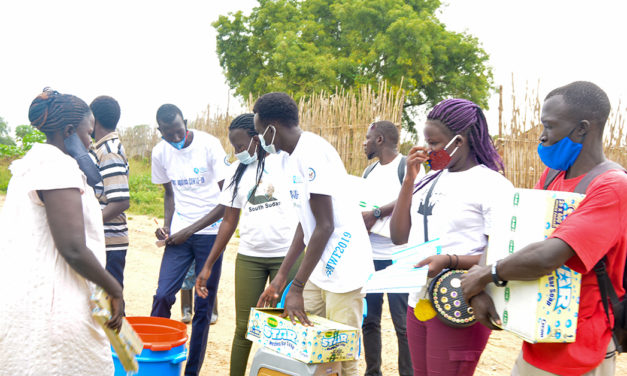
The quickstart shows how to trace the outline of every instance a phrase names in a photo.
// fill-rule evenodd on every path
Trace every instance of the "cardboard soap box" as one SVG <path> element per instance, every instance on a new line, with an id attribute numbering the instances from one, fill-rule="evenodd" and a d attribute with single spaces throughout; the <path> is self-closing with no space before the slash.
<path id="1" fill-rule="evenodd" d="M 487 285 L 486 290 L 493 300 L 497 311 L 503 324 L 502 328 L 515 334 L 530 343 L 545 342 L 574 342 L 576 337 L 581 279 L 581 275 L 566 266 L 562 266 L 550 274 L 543 277 L 536 281 L 509 281 L 506 287 L 498 287 L 493 284 Z M 574 211 L 585 196 L 577 193 L 527 189 L 514 189 L 510 207 L 503 211 L 495 223 L 494 231 L 490 236 L 487 253 L 487 263 L 492 264 L 498 260 L 502 259 L 531 243 L 544 240 Z"/>
<path id="2" fill-rule="evenodd" d="M 361 331 L 356 328 L 329 320 L 315 315 L 308 315 L 309 320 L 313 323 L 313 327 L 307 327 L 298 323 L 294 325 L 289 319 L 284 319 L 279 316 L 284 310 L 273 308 L 251 308 L 246 338 L 276 352 L 306 363 L 324 363 L 349 360 L 357 360 L 359 356 L 360 346 L 359 336 Z"/>
<path id="3" fill-rule="evenodd" d="M 123 318 L 122 326 L 119 332 L 115 332 L 104 324 L 111 318 L 111 306 L 108 298 L 108 294 L 98 286 L 91 296 L 91 301 L 95 304 L 92 312 L 92 316 L 102 327 L 110 342 L 114 349 L 117 356 L 125 371 L 130 372 L 138 372 L 139 366 L 135 356 L 139 354 L 143 351 L 143 342 L 139 336 L 125 318 Z"/>

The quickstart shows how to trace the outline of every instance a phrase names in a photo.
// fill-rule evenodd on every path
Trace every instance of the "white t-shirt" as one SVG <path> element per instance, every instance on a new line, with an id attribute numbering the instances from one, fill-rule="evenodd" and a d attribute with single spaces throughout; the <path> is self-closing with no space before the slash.
<path id="1" fill-rule="evenodd" d="M 188 147 L 178 150 L 162 139 L 152 150 L 152 182 L 156 184 L 163 184 L 171 182 L 174 194 L 175 209 L 171 223 L 170 233 L 173 234 L 199 220 L 213 209 L 218 203 L 220 192 L 218 182 L 224 179 L 228 172 L 229 164 L 224 150 L 219 140 L 215 137 L 199 130 L 189 130 L 193 135 L 193 140 Z M 195 233 L 198 234 L 217 234 L 219 224 L 215 223 Z"/>
<path id="2" fill-rule="evenodd" d="M 481 254 L 487 245 L 489 235 L 491 231 L 493 218 L 498 218 L 498 210 L 503 210 L 510 199 L 513 186 L 504 176 L 483 165 L 479 165 L 465 171 L 457 172 L 451 172 L 446 169 L 442 172 L 436 183 L 429 201 L 429 209 L 424 209 L 424 202 L 433 180 L 414 195 L 410 211 L 411 221 L 411 227 L 408 245 L 419 244 L 425 242 L 424 231 L 424 218 L 423 213 L 427 211 L 429 240 L 439 238 L 442 246 L 442 254 L 471 255 Z M 409 294 L 409 306 L 414 307 L 420 297 L 420 293 Z"/>
<path id="3" fill-rule="evenodd" d="M 310 281 L 325 290 L 337 293 L 347 292 L 362 287 L 369 276 L 374 271 L 371 247 L 361 213 L 346 197 L 346 193 L 343 187 L 347 178 L 346 170 L 336 150 L 325 140 L 319 136 L 309 132 L 303 132 L 293 152 L 287 159 L 287 169 L 290 187 L 290 195 L 304 233 L 304 242 L 308 244 L 316 225 L 309 201 L 311 193 L 331 196 L 333 208 L 334 230 L 319 261 L 310 277 Z"/>
<path id="4" fill-rule="evenodd" d="M 377 197 L 377 201 L 383 204 L 387 204 L 396 200 L 398 196 L 402 183 L 399 179 L 398 170 L 400 162 L 403 156 L 399 153 L 392 161 L 384 165 L 378 162 L 365 179 L 371 191 L 376 192 Z M 402 245 L 398 246 L 394 245 L 390 238 L 379 235 L 371 232 L 369 235 L 373 253 L 374 260 L 389 260 L 394 252 L 404 249 L 406 246 Z M 420 171 L 416 179 L 420 179 L 424 174 L 424 170 L 421 165 Z"/>
<path id="5" fill-rule="evenodd" d="M 236 196 L 233 201 L 234 185 L 231 185 L 232 178 L 240 163 L 234 163 L 231 167 L 229 177 L 224 183 L 220 203 L 226 206 L 241 209 L 241 215 L 239 223 L 239 230 L 240 240 L 238 252 L 244 255 L 258 257 L 285 257 L 291 243 L 298 221 L 290 199 L 288 188 L 286 183 L 283 160 L 287 158 L 287 154 L 282 152 L 278 155 L 272 154 L 266 155 L 264 168 L 260 183 L 253 197 L 250 197 L 257 178 L 258 161 L 248 165 L 240 179 Z"/>

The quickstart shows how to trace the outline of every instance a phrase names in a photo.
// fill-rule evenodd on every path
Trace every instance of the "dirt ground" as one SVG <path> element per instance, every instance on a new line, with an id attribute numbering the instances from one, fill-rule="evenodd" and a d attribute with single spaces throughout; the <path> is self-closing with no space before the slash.
<path id="1" fill-rule="evenodd" d="M 130 247 L 127 256 L 125 275 L 125 290 L 126 312 L 128 316 L 149 316 L 152 298 L 157 286 L 157 280 L 163 249 L 154 245 L 154 235 L 155 225 L 152 217 L 129 215 Z M 239 239 L 233 239 L 227 249 L 224 256 L 222 274 L 218 296 L 219 302 L 219 318 L 216 324 L 211 326 L 209 336 L 206 356 L 201 372 L 201 376 L 225 375 L 229 373 L 230 349 L 234 327 L 234 262 Z M 521 347 L 521 340 L 507 332 L 493 332 L 475 373 L 480 376 L 497 375 L 508 375 Z M 384 345 L 382 370 L 384 375 L 398 375 L 396 340 L 388 308 L 384 307 L 382 322 L 382 338 Z M 627 375 L 627 354 L 618 358 L 616 375 Z M 181 316 L 178 298 L 172 309 L 172 319 L 179 320 Z M 360 362 L 360 375 L 365 371 L 365 362 L 362 355 Z M 0 195 L 0 208 L 4 202 L 4 196 Z M 257 347 L 253 345 L 251 359 Z M 191 330 L 191 325 L 188 325 L 188 335 Z"/>

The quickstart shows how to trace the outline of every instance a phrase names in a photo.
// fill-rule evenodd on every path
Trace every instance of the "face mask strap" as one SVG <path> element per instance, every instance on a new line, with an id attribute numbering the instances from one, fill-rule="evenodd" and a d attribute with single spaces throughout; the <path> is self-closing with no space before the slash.
<path id="1" fill-rule="evenodd" d="M 251 155 L 255 155 L 257 154 L 258 146 L 259 145 L 255 145 L 255 149 L 253 154 Z M 251 140 L 252 142 L 252 139 Z M 248 149 L 247 150 L 248 152 Z"/>
<path id="2" fill-rule="evenodd" d="M 269 125 L 264 132 L 262 136 L 263 137 L 265 137 L 265 135 L 270 128 L 271 126 L 273 130 L 273 136 L 271 142 L 267 145 L 273 145 L 275 139 L 276 133 L 276 129 L 273 125 Z"/>

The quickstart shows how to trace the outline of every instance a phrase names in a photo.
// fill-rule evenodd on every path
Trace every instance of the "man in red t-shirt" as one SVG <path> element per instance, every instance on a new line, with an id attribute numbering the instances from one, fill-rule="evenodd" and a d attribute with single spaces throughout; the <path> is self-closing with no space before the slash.
<path id="1" fill-rule="evenodd" d="M 515 364 L 511 375 L 613 375 L 615 367 L 614 345 L 611 334 L 613 323 L 608 321 L 603 305 L 594 268 L 595 264 L 606 256 L 607 272 L 619 297 L 625 294 L 622 284 L 627 254 L 627 174 L 619 170 L 609 170 L 593 179 L 587 188 L 586 196 L 577 209 L 546 240 L 532 244 L 492 265 L 474 267 L 467 274 L 462 283 L 464 297 L 470 301 L 478 320 L 487 327 L 498 330 L 491 322 L 501 324 L 491 299 L 483 290 L 488 283 L 493 282 L 502 285 L 508 280 L 535 280 L 551 272 L 563 264 L 582 274 L 582 281 L 576 341 L 572 343 L 523 343 L 522 352 Z M 560 172 L 548 187 L 549 190 L 572 191 L 588 172 L 605 160 L 603 152 L 603 131 L 610 109 L 609 99 L 603 90 L 591 83 L 579 81 L 553 90 L 545 99 L 541 116 L 543 126 L 538 153 L 546 165 Z M 543 189 L 548 172 L 547 168 L 535 188 Z"/>

